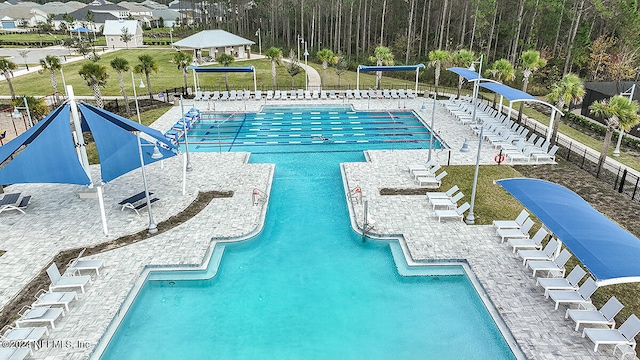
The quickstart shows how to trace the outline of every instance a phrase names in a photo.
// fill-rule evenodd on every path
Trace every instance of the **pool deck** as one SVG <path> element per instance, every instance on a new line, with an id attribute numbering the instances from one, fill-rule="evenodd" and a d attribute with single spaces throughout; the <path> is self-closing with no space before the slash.
<path id="1" fill-rule="evenodd" d="M 87 359 L 113 319 L 121 318 L 120 308 L 145 267 L 167 265 L 201 266 L 214 238 L 245 238 L 259 232 L 266 213 L 263 205 L 253 206 L 252 189 L 269 190 L 274 167 L 267 164 L 247 164 L 249 153 L 191 153 L 192 171 L 187 173 L 187 192 L 182 194 L 182 157 L 174 157 L 146 167 L 150 190 L 161 200 L 152 206 L 154 218 L 159 223 L 180 212 L 192 202 L 200 190 L 234 190 L 234 197 L 215 199 L 198 215 L 176 228 L 140 242 L 93 256 L 105 261 L 105 266 L 77 302 L 71 304 L 70 312 L 57 322 L 47 339 L 54 341 L 71 341 L 71 346 L 48 346 L 34 352 L 34 359 Z M 573 322 L 564 319 L 564 307 L 554 311 L 552 302 L 544 298 L 542 289 L 535 287 L 535 280 L 505 244 L 500 244 L 491 226 L 468 226 L 458 221 L 438 222 L 424 196 L 379 196 L 378 189 L 384 187 L 417 187 L 404 169 L 407 164 L 425 162 L 427 150 L 387 151 L 369 151 L 369 162 L 342 164 L 348 185 L 358 184 L 369 202 L 371 216 L 376 220 L 375 232 L 381 234 L 402 234 L 413 259 L 462 259 L 466 260 L 526 356 L 532 359 L 614 359 L 612 346 L 602 346 L 598 353 L 592 352 L 593 344 L 573 329 Z M 25 215 L 12 211 L 0 214 L 0 249 L 8 251 L 0 258 L 0 308 L 14 296 L 62 250 L 100 243 L 145 229 L 149 220 L 145 211 L 138 215 L 128 209 L 121 211 L 118 201 L 143 190 L 139 169 L 108 183 L 104 189 L 109 235 L 104 236 L 97 199 L 79 199 L 80 186 L 44 184 L 19 184 L 5 188 L 5 193 L 18 192 L 33 196 Z M 463 154 L 458 151 L 469 131 L 438 105 L 434 128 L 452 149 L 434 151 L 435 158 L 442 164 L 474 164 L 477 142 L 470 142 L 471 151 Z M 423 98 L 413 100 L 351 101 L 356 109 L 412 108 L 429 123 L 431 118 L 431 103 L 422 111 Z M 254 111 L 265 101 L 244 102 L 216 102 L 217 111 Z M 180 108 L 174 107 L 152 125 L 157 129 L 166 130 L 179 118 Z M 273 104 L 343 104 L 343 100 L 278 101 Z M 481 163 L 491 165 L 496 151 L 489 146 L 482 146 Z M 362 206 L 354 206 L 355 219 L 362 219 Z M 99 166 L 93 166 L 93 179 L 99 179 Z M 209 103 L 198 107 L 206 111 Z"/>

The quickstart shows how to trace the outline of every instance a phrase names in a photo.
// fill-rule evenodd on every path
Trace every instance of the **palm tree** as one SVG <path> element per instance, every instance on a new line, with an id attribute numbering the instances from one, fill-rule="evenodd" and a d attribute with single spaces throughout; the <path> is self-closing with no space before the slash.
<path id="1" fill-rule="evenodd" d="M 118 73 L 119 83 L 124 99 L 127 114 L 129 117 L 131 113 L 128 99 L 124 84 L 123 75 L 124 72 L 129 72 L 130 68 L 128 61 L 124 58 L 116 57 L 110 63 L 111 67 Z"/>
<path id="2" fill-rule="evenodd" d="M 540 57 L 540 52 L 535 50 L 529 50 L 522 53 L 521 57 L 522 61 L 523 75 L 523 86 L 522 91 L 526 93 L 528 87 L 529 79 L 532 73 L 545 66 L 546 66 L 547 60 Z M 520 102 L 518 117 L 518 122 L 520 122 L 523 110 L 524 102 Z"/>
<path id="3" fill-rule="evenodd" d="M 279 48 L 273 47 L 271 47 L 266 51 L 264 55 L 271 61 L 271 70 L 272 74 L 273 86 L 274 90 L 277 89 L 276 72 L 276 64 L 280 65 L 279 64 L 280 60 L 282 57 L 282 52 Z"/>
<path id="4" fill-rule="evenodd" d="M 0 59 L 0 73 L 3 75 L 7 82 L 11 95 L 12 100 L 15 100 L 15 93 L 11 82 L 11 78 L 13 75 L 13 71 L 17 69 L 17 65 L 11 61 L 6 59 Z"/>
<path id="5" fill-rule="evenodd" d="M 227 67 L 236 60 L 235 59 L 232 55 L 230 55 L 225 53 L 221 53 L 216 59 L 216 61 L 220 64 L 225 67 Z M 230 88 L 229 85 L 228 72 L 225 72 L 225 79 L 226 89 L 228 92 Z"/>
<path id="6" fill-rule="evenodd" d="M 181 70 L 183 77 L 184 86 L 185 90 L 188 86 L 187 81 L 187 68 L 193 61 L 193 56 L 190 54 L 182 52 L 175 52 L 172 58 L 172 60 L 177 66 L 179 70 Z"/>
<path id="7" fill-rule="evenodd" d="M 623 96 L 617 95 L 608 100 L 604 100 L 592 103 L 589 108 L 592 114 L 606 118 L 605 123 L 607 128 L 602 148 L 597 165 L 597 174 L 599 174 L 606 159 L 611 142 L 612 135 L 615 130 L 619 128 L 627 131 L 632 127 L 640 122 L 640 115 L 638 115 L 639 105 L 637 101 L 631 101 Z"/>
<path id="8" fill-rule="evenodd" d="M 149 94 L 149 98 L 153 100 L 153 96 L 152 87 L 150 81 L 150 72 L 158 73 L 159 67 L 156 61 L 152 56 L 148 55 L 140 55 L 137 59 L 141 62 L 134 67 L 134 72 L 140 74 L 145 74 L 146 78 L 147 86 Z"/>
<path id="9" fill-rule="evenodd" d="M 375 62 L 377 66 L 384 66 L 382 65 L 389 66 L 394 65 L 394 56 L 390 49 L 386 47 L 382 46 L 377 46 L 374 51 L 374 55 L 369 58 L 370 62 Z M 382 73 L 380 70 L 376 74 L 376 89 L 380 89 Z"/>
<path id="10" fill-rule="evenodd" d="M 90 63 L 85 63 L 79 71 L 79 73 L 82 77 L 87 83 L 87 85 L 93 89 L 95 99 L 98 107 L 102 108 L 104 107 L 101 93 L 100 86 L 105 86 L 107 81 L 108 75 L 106 66 L 97 64 L 98 63 L 88 62 Z"/>
<path id="11" fill-rule="evenodd" d="M 515 77 L 515 70 L 511 63 L 506 59 L 501 59 L 495 61 L 490 69 L 487 70 L 487 74 L 488 74 L 492 77 L 499 82 L 508 81 L 512 81 Z M 493 106 L 495 107 L 497 100 L 497 93 L 494 93 L 494 97 Z"/>
<path id="12" fill-rule="evenodd" d="M 301 69 L 298 62 L 294 51 L 292 49 L 289 54 L 289 57 L 285 65 L 286 70 L 289 75 L 291 78 L 291 84 L 292 90 L 295 86 L 295 76 L 297 76 L 301 71 Z"/>
<path id="13" fill-rule="evenodd" d="M 579 101 L 585 95 L 585 91 L 583 82 L 576 74 L 570 73 L 563 77 L 560 81 L 553 85 L 551 93 L 547 95 L 548 100 L 552 102 L 556 102 L 556 107 L 564 112 L 565 105 L 570 105 L 572 101 Z M 554 145 L 558 130 L 559 124 L 559 118 L 558 121 L 554 121 L 551 138 L 551 145 Z M 551 119 L 552 122 L 555 119 Z"/>
<path id="14" fill-rule="evenodd" d="M 444 64 L 447 65 L 451 58 L 451 54 L 445 50 L 434 50 L 429 52 L 428 56 L 429 60 L 429 66 L 435 67 L 435 75 L 434 73 L 435 81 L 435 87 L 436 99 L 438 94 L 439 80 L 442 65 Z"/>
<path id="15" fill-rule="evenodd" d="M 320 50 L 316 53 L 316 57 L 322 62 L 323 75 L 322 76 L 322 84 L 323 86 L 327 86 L 326 75 L 326 68 L 327 70 L 329 62 L 333 63 L 334 59 L 334 54 L 332 50 L 325 48 Z"/>
<path id="16" fill-rule="evenodd" d="M 476 57 L 475 53 L 473 51 L 462 49 L 451 55 L 451 61 L 455 66 L 464 68 L 468 68 L 473 62 Z M 457 98 L 460 99 L 461 89 L 464 82 L 464 77 L 459 76 L 457 94 Z"/>
<path id="17" fill-rule="evenodd" d="M 42 71 L 46 70 L 50 70 L 50 77 L 52 86 L 54 90 L 54 98 L 57 105 L 58 101 L 58 96 L 57 81 L 55 71 L 61 69 L 61 64 L 60 60 L 57 56 L 47 55 L 44 59 L 40 59 L 40 64 L 42 68 Z"/>

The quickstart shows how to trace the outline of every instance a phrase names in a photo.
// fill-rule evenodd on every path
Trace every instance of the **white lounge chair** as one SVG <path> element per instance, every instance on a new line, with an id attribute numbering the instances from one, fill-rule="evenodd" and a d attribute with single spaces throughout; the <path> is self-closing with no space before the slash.
<path id="1" fill-rule="evenodd" d="M 407 166 L 407 170 L 408 170 L 411 175 L 414 171 L 427 170 L 431 169 L 431 168 L 436 165 L 435 163 L 435 159 L 432 159 L 423 164 L 411 164 Z"/>
<path id="2" fill-rule="evenodd" d="M 304 99 L 307 100 L 311 100 L 312 98 L 311 92 L 307 90 L 305 91 L 304 92 Z"/>
<path id="3" fill-rule="evenodd" d="M 538 163 L 542 160 L 546 160 L 554 162 L 555 160 L 555 155 L 558 149 L 558 145 L 554 145 L 549 151 L 548 153 L 543 153 L 545 154 L 539 153 L 533 154 L 532 156 L 536 163 Z"/>
<path id="4" fill-rule="evenodd" d="M 435 210 L 437 206 L 445 207 L 449 209 L 454 208 L 454 210 L 457 206 L 457 202 L 462 199 L 464 195 L 462 192 L 459 192 L 450 198 L 443 198 L 433 199 L 430 201 L 432 206 L 432 209 Z"/>
<path id="5" fill-rule="evenodd" d="M 407 94 L 406 94 L 404 89 L 398 89 L 398 94 L 401 99 L 405 99 L 407 98 Z"/>
<path id="6" fill-rule="evenodd" d="M 530 260 L 549 260 L 553 259 L 553 257 L 559 246 L 558 242 L 555 238 L 551 238 L 543 250 L 518 250 L 517 255 L 523 259 L 523 265 L 526 265 L 526 262 Z"/>
<path id="7" fill-rule="evenodd" d="M 583 330 L 582 337 L 586 336 L 594 342 L 594 352 L 597 352 L 598 346 L 603 344 L 622 345 L 627 345 L 635 349 L 636 345 L 635 337 L 640 331 L 640 319 L 638 319 L 634 313 L 617 329 L 600 329 L 588 328 Z"/>
<path id="8" fill-rule="evenodd" d="M 261 100 L 262 98 L 262 91 L 260 90 L 256 90 L 255 93 L 254 100 Z"/>
<path id="9" fill-rule="evenodd" d="M 53 306 L 63 306 L 68 313 L 69 310 L 69 304 L 74 300 L 78 299 L 76 291 L 66 292 L 48 292 L 41 288 L 35 296 L 36 300 L 32 305 L 32 307 Z"/>
<path id="10" fill-rule="evenodd" d="M 202 99 L 203 93 L 197 89 L 196 94 L 193 100 L 196 101 L 200 101 Z"/>
<path id="11" fill-rule="evenodd" d="M 542 226 L 534 235 L 531 239 L 513 238 L 508 240 L 508 245 L 512 247 L 514 254 L 517 250 L 524 249 L 542 249 L 542 241 L 547 237 L 548 233 Z"/>
<path id="12" fill-rule="evenodd" d="M 431 187 L 438 188 L 442 185 L 442 180 L 447 174 L 446 170 L 441 172 L 434 177 L 429 176 L 425 177 L 417 177 L 417 181 L 419 186 L 422 187 Z"/>
<path id="13" fill-rule="evenodd" d="M 578 331 L 581 324 L 593 324 L 610 326 L 612 330 L 615 326 L 615 322 L 614 317 L 620 312 L 623 307 L 622 303 L 620 303 L 614 295 L 602 306 L 603 307 L 599 310 L 567 309 L 565 316 L 565 318 L 571 318 L 576 324 L 575 331 Z"/>
<path id="14" fill-rule="evenodd" d="M 564 267 L 566 263 L 572 255 L 567 249 L 563 249 L 559 255 L 555 259 L 551 260 L 542 260 L 528 261 L 527 265 L 533 272 L 532 276 L 536 277 L 535 276 L 537 271 L 546 271 L 552 273 L 559 272 L 560 276 L 564 276 L 565 272 L 565 268 Z"/>
<path id="15" fill-rule="evenodd" d="M 266 96 L 266 100 L 272 100 L 274 95 L 274 91 L 272 90 L 268 90 Z"/>
<path id="16" fill-rule="evenodd" d="M 312 93 L 312 99 L 319 99 L 319 91 L 317 90 L 313 90 Z"/>
<path id="17" fill-rule="evenodd" d="M 17 360 L 22 360 L 26 358 L 31 354 L 31 348 L 27 347 L 10 348 L 4 347 L 0 347 L 0 359 Z"/>
<path id="18" fill-rule="evenodd" d="M 392 89 L 390 92 L 391 98 L 396 99 L 397 99 L 401 96 L 399 96 L 397 91 L 396 89 Z"/>
<path id="19" fill-rule="evenodd" d="M 0 339 L 6 341 L 23 341 L 27 342 L 40 340 L 44 335 L 49 335 L 48 327 L 33 327 L 17 328 L 7 325 L 2 330 L 0 334 Z"/>
<path id="20" fill-rule="evenodd" d="M 382 94 L 385 99 L 391 99 L 391 94 L 389 90 L 390 89 L 383 89 Z"/>
<path id="21" fill-rule="evenodd" d="M 61 308 L 43 307 L 39 307 L 33 308 L 29 306 L 25 306 L 17 313 L 21 316 L 16 322 L 16 326 L 19 327 L 24 324 L 45 323 L 51 325 L 51 329 L 55 329 L 55 321 L 62 316 L 64 316 L 64 310 Z"/>
<path id="22" fill-rule="evenodd" d="M 441 169 L 441 165 L 439 164 L 435 164 L 435 165 L 427 169 L 423 170 L 415 170 L 410 172 L 413 176 L 415 181 L 419 177 L 434 177 L 436 176 L 436 172 Z"/>
<path id="23" fill-rule="evenodd" d="M 348 89 L 346 90 L 345 91 L 345 95 L 347 99 L 353 99 L 354 97 L 352 90 Z"/>
<path id="24" fill-rule="evenodd" d="M 237 100 L 238 98 L 237 90 L 231 90 L 230 92 L 229 90 L 229 95 L 228 100 Z"/>
<path id="25" fill-rule="evenodd" d="M 407 97 L 412 99 L 415 98 L 415 95 L 411 89 L 407 89 Z"/>
<path id="26" fill-rule="evenodd" d="M 455 185 L 445 192 L 427 192 L 426 195 L 429 202 L 433 199 L 440 199 L 444 198 L 447 199 L 453 196 L 459 189 L 457 185 Z"/>
<path id="27" fill-rule="evenodd" d="M 354 98 L 358 100 L 362 99 L 362 98 L 361 94 L 359 90 L 353 90 L 353 94 Z"/>
<path id="28" fill-rule="evenodd" d="M 555 303 L 555 309 L 558 309 L 559 304 L 575 304 L 582 305 L 586 304 L 591 303 L 591 295 L 597 290 L 598 286 L 590 276 L 577 290 L 552 290 L 548 291 L 548 295 Z"/>
<path id="29" fill-rule="evenodd" d="M 68 265 L 68 271 L 72 273 L 84 271 L 95 271 L 99 277 L 99 269 L 103 267 L 105 261 L 101 259 L 81 259 L 82 256 L 86 250 L 85 247 L 79 254 L 76 258 L 71 260 Z"/>
<path id="30" fill-rule="evenodd" d="M 530 235 L 529 234 L 530 229 L 534 226 L 534 221 L 528 218 L 519 229 L 498 229 L 496 232 L 497 236 L 501 237 L 501 242 L 504 242 L 505 239 L 520 238 L 528 239 Z"/>
<path id="31" fill-rule="evenodd" d="M 23 215 L 26 212 L 22 209 L 26 209 L 28 206 L 31 196 L 23 196 L 21 200 L 18 202 L 14 204 L 8 204 L 0 205 L 0 213 L 13 210 L 21 212 Z"/>
<path id="32" fill-rule="evenodd" d="M 304 99 L 305 97 L 305 95 L 304 90 L 300 89 L 298 89 L 297 92 L 297 99 L 300 100 Z"/>
<path id="33" fill-rule="evenodd" d="M 290 98 L 291 100 L 295 100 L 299 98 L 299 97 L 296 90 L 291 90 L 290 93 Z M 303 95 L 302 93 L 301 95 Z"/>
<path id="34" fill-rule="evenodd" d="M 211 95 L 210 100 L 211 100 L 215 101 L 220 99 L 220 91 L 214 91 Z"/>
<path id="35" fill-rule="evenodd" d="M 87 275 L 81 276 L 61 276 L 59 271 L 55 263 L 54 263 L 47 269 L 47 273 L 51 281 L 51 285 L 49 287 L 50 291 L 53 291 L 61 289 L 79 288 L 83 294 L 85 291 L 85 286 L 91 281 L 91 277 Z"/>
<path id="36" fill-rule="evenodd" d="M 327 93 L 326 90 L 321 90 L 321 93 L 320 98 L 324 100 L 328 99 Z"/>
<path id="37" fill-rule="evenodd" d="M 337 94 L 335 90 L 330 90 L 329 94 L 329 98 L 332 99 L 336 99 L 338 98 Z"/>
<path id="38" fill-rule="evenodd" d="M 449 209 L 443 210 L 436 210 L 435 213 L 436 217 L 438 217 L 438 221 L 440 222 L 442 218 L 458 218 L 462 220 L 464 216 L 464 212 L 468 210 L 470 207 L 469 203 L 465 202 L 465 203 L 458 207 L 457 209 L 453 210 Z"/>
<path id="39" fill-rule="evenodd" d="M 279 90 L 275 90 L 273 98 L 275 100 L 279 100 L 281 97 L 281 91 Z"/>
<path id="40" fill-rule="evenodd" d="M 543 287 L 545 291 L 544 295 L 548 298 L 548 290 L 573 290 L 578 289 L 578 285 L 586 273 L 587 272 L 578 265 L 576 265 L 566 278 L 537 278 L 537 284 Z"/>
<path id="41" fill-rule="evenodd" d="M 229 100 L 230 96 L 230 93 L 227 91 L 223 91 L 221 94 L 220 100 Z"/>
<path id="42" fill-rule="evenodd" d="M 519 229 L 528 218 L 529 214 L 524 208 L 515 220 L 497 220 L 493 221 L 493 225 L 496 229 L 500 229 L 504 228 L 505 229 L 512 228 Z"/>

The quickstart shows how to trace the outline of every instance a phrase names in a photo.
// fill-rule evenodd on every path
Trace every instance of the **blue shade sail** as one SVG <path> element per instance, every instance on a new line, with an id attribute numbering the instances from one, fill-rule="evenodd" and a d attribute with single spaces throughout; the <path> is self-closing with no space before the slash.
<path id="1" fill-rule="evenodd" d="M 544 180 L 521 178 L 515 178 L 496 181 L 501 186 L 518 200 L 566 245 L 569 249 L 591 273 L 600 285 L 605 285 L 640 281 L 640 241 L 637 237 L 630 233 L 596 210 L 587 202 L 574 192 L 562 186 Z"/>
<path id="2" fill-rule="evenodd" d="M 84 119 L 91 130 L 96 144 L 100 160 L 102 177 L 102 181 L 108 182 L 124 174 L 141 166 L 140 161 L 137 137 L 133 132 L 140 131 L 154 138 L 162 145 L 158 147 L 164 159 L 175 155 L 175 146 L 161 132 L 117 115 L 87 104 L 80 104 L 79 107 Z M 141 138 L 144 163 L 149 164 L 161 160 L 151 158 L 155 145 Z"/>
<path id="3" fill-rule="evenodd" d="M 69 105 L 64 105 L 57 108 L 42 120 L 25 132 L 0 148 L 0 163 L 6 163 L 0 170 L 0 184 L 5 185 L 19 183 L 58 183 L 88 185 L 91 181 L 81 164 L 76 151 L 70 127 L 70 110 Z"/>
<path id="4" fill-rule="evenodd" d="M 526 93 L 520 90 L 501 84 L 497 83 L 490 82 L 488 83 L 479 83 L 480 86 L 501 95 L 510 101 L 538 101 L 538 99 L 533 96 Z"/>
<path id="5" fill-rule="evenodd" d="M 464 78 L 468 81 L 472 81 L 480 79 L 484 79 L 481 75 L 474 71 L 470 70 L 466 68 L 448 68 L 447 70 L 451 71 Z"/>
<path id="6" fill-rule="evenodd" d="M 418 64 L 416 65 L 411 65 L 389 66 L 369 66 L 359 65 L 357 69 L 361 72 L 394 71 L 413 71 L 425 67 L 425 64 Z"/>
<path id="7" fill-rule="evenodd" d="M 186 69 L 193 70 L 197 73 L 216 73 L 237 72 L 254 72 L 254 66 L 244 67 L 206 67 L 188 66 Z"/>

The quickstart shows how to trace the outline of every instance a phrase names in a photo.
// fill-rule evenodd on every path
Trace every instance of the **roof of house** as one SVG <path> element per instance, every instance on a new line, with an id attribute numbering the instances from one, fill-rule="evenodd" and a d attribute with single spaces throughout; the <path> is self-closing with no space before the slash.
<path id="1" fill-rule="evenodd" d="M 190 36 L 174 43 L 174 46 L 179 47 L 198 49 L 243 45 L 250 45 L 255 44 L 254 42 L 222 30 L 218 29 L 216 30 L 205 30 Z"/>
<path id="2" fill-rule="evenodd" d="M 165 20 L 173 21 L 175 19 L 180 17 L 180 13 L 177 11 L 169 9 L 155 9 L 151 11 L 154 18 L 158 19 L 161 17 Z"/>
<path id="3" fill-rule="evenodd" d="M 136 34 L 139 27 L 139 24 L 137 20 L 107 20 L 104 25 L 103 34 L 106 35 L 122 35 L 122 28 L 127 28 L 129 34 Z"/>
<path id="4" fill-rule="evenodd" d="M 141 5 L 140 4 L 126 1 L 121 2 L 117 5 L 123 7 L 132 12 L 151 12 L 151 8 Z"/>
<path id="5" fill-rule="evenodd" d="M 81 3 L 77 1 L 71 1 L 64 3 L 57 1 L 49 2 L 40 6 L 42 10 L 49 14 L 59 14 L 70 13 L 86 6 L 86 5 Z"/>

